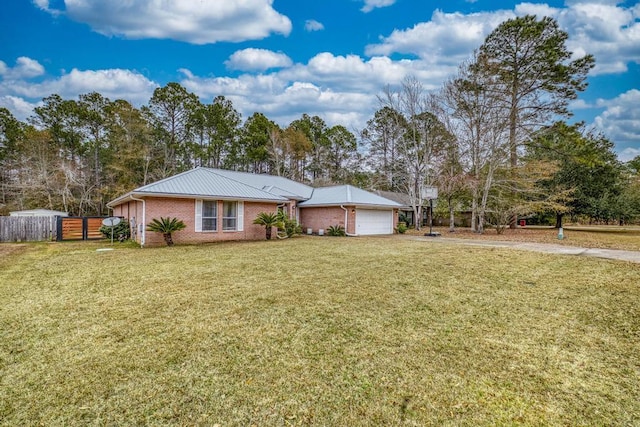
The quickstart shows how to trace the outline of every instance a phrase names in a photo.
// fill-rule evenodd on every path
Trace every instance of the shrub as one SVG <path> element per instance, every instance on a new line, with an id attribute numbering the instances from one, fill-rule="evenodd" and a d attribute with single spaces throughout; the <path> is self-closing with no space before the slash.
<path id="1" fill-rule="evenodd" d="M 119 224 L 112 228 L 112 227 L 103 225 L 99 230 L 103 235 L 106 239 L 112 239 L 112 229 L 113 231 L 113 240 L 117 240 L 121 242 L 130 239 L 130 235 L 131 237 L 129 222 L 126 220 L 122 220 Z"/>
<path id="2" fill-rule="evenodd" d="M 172 237 L 172 233 L 179 231 L 187 227 L 186 226 L 183 221 L 173 218 L 165 217 L 167 218 L 160 217 L 160 219 L 154 218 L 147 226 L 147 230 L 155 232 L 162 233 L 166 243 L 169 246 L 173 246 L 174 243 Z"/>
<path id="3" fill-rule="evenodd" d="M 278 214 L 269 212 L 260 212 L 256 218 L 253 222 L 253 224 L 261 225 L 265 227 L 266 237 L 267 240 L 270 240 L 272 235 L 272 227 L 279 227 L 280 223 L 279 222 L 279 218 Z"/>
<path id="4" fill-rule="evenodd" d="M 344 237 L 346 234 L 344 227 L 340 225 L 335 225 L 337 226 L 332 226 L 328 227 L 327 231 L 327 235 L 330 236 Z"/>
<path id="5" fill-rule="evenodd" d="M 302 232 L 302 228 L 295 219 L 289 218 L 289 216 L 282 211 L 278 211 L 278 238 L 286 238 L 301 234 Z"/>
<path id="6" fill-rule="evenodd" d="M 407 230 L 408 228 L 405 222 L 398 222 L 396 229 L 396 231 L 400 234 L 404 234 Z"/>

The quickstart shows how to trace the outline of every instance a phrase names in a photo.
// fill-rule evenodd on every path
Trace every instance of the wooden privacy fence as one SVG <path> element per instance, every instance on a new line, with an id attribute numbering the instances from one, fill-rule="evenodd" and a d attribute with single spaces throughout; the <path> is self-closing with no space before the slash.
<path id="1" fill-rule="evenodd" d="M 57 239 L 57 228 L 56 217 L 36 217 L 0 216 L 0 242 L 14 242 L 37 241 L 49 241 Z"/>
<path id="2" fill-rule="evenodd" d="M 104 217 L 40 217 L 0 216 L 0 242 L 16 242 L 39 241 L 85 240 L 100 239 L 105 238 L 100 231 Z"/>
<path id="3" fill-rule="evenodd" d="M 100 231 L 104 217 L 58 217 L 57 224 L 57 240 L 83 240 L 102 239 L 104 237 Z"/>

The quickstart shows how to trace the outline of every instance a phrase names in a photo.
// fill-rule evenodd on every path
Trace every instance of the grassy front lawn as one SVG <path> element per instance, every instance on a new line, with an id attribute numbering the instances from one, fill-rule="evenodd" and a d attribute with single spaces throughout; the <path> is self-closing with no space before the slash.
<path id="1" fill-rule="evenodd" d="M 113 252 L 95 252 L 100 244 L 84 243 L 0 246 L 0 406 L 0 425 L 168 424 L 183 425 L 630 425 L 640 424 L 640 266 L 621 262 L 432 243 L 407 239 L 306 237 L 280 241 L 146 249 L 117 246 Z"/>

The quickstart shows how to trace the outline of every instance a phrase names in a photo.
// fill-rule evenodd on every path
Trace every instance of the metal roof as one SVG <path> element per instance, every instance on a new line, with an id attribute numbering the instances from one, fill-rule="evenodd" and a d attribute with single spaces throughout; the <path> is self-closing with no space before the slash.
<path id="1" fill-rule="evenodd" d="M 411 199 L 409 195 L 404 193 L 395 192 L 387 191 L 377 190 L 373 192 L 380 196 L 396 202 L 400 204 L 405 209 L 412 209 Z"/>
<path id="2" fill-rule="evenodd" d="M 61 216 L 65 217 L 69 216 L 68 212 L 59 211 L 55 210 L 43 209 L 34 209 L 30 210 L 11 211 L 9 216 Z"/>
<path id="3" fill-rule="evenodd" d="M 289 200 L 303 200 L 299 207 L 352 205 L 389 208 L 397 208 L 402 206 L 393 201 L 350 185 L 345 185 L 330 187 L 314 188 L 283 177 L 199 167 L 161 180 L 138 188 L 108 203 L 108 206 L 112 207 L 134 197 L 154 196 L 177 197 L 195 197 L 278 202 L 285 202 Z"/>
<path id="4" fill-rule="evenodd" d="M 339 186 L 317 188 L 313 190 L 313 194 L 309 200 L 300 203 L 297 205 L 301 207 L 322 206 L 352 205 L 377 207 L 396 208 L 402 207 L 399 203 L 385 198 L 350 185 L 343 185 Z"/>
<path id="5" fill-rule="evenodd" d="M 196 168 L 138 188 L 127 194 L 109 203 L 110 207 L 118 202 L 126 199 L 132 195 L 136 197 L 148 195 L 175 196 L 179 197 L 190 196 L 224 198 L 240 200 L 248 200 L 286 202 L 287 198 L 251 186 L 217 173 L 219 170 L 204 168 Z"/>
<path id="6" fill-rule="evenodd" d="M 314 189 L 309 186 L 289 179 L 284 177 L 265 174 L 258 174 L 217 169 L 207 169 L 215 173 L 243 183 L 252 187 L 262 189 L 268 192 L 286 197 L 289 199 L 305 200 L 310 198 Z"/>

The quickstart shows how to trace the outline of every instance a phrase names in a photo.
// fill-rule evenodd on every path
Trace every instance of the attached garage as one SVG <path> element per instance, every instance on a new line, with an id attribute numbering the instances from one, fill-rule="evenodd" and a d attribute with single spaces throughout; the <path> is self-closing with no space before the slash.
<path id="1" fill-rule="evenodd" d="M 356 234 L 361 235 L 370 235 L 393 234 L 393 210 L 384 210 L 364 209 L 356 209 Z"/>
<path id="2" fill-rule="evenodd" d="M 402 206 L 398 203 L 350 185 L 315 188 L 310 199 L 300 202 L 297 206 L 300 210 L 300 221 L 304 229 L 310 229 L 315 232 L 337 226 L 343 227 L 348 236 L 384 235 L 393 234 L 398 210 Z"/>

